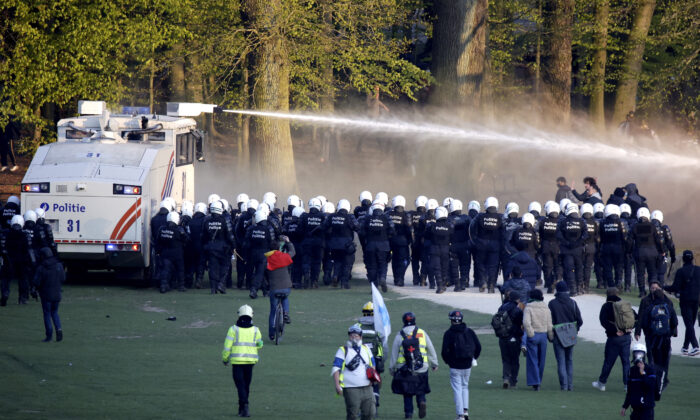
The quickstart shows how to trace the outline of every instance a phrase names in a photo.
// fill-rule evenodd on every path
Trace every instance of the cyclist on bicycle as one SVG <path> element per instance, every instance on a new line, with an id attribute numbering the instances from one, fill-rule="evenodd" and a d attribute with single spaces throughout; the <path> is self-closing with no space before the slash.
<path id="1" fill-rule="evenodd" d="M 267 263 L 266 267 L 270 288 L 269 296 L 270 300 L 269 333 L 269 338 L 274 341 L 275 335 L 275 312 L 278 302 L 278 295 L 284 295 L 282 302 L 284 314 L 284 322 L 287 324 L 291 323 L 289 315 L 289 301 L 288 297 L 291 291 L 292 284 L 289 266 L 292 264 L 292 259 L 295 254 L 295 248 L 287 236 L 280 235 L 280 250 L 272 250 L 266 253 Z"/>

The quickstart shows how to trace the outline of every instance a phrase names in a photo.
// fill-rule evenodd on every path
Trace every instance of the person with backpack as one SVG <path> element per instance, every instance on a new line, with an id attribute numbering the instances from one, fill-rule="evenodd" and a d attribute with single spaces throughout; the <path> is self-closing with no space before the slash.
<path id="1" fill-rule="evenodd" d="M 695 266 L 693 262 L 693 253 L 689 250 L 685 250 L 682 257 L 683 263 L 683 267 L 676 272 L 673 284 L 669 286 L 664 286 L 664 290 L 672 293 L 676 293 L 679 298 L 680 308 L 685 327 L 685 335 L 682 349 L 682 353 L 692 357 L 700 354 L 700 350 L 695 333 L 695 322 L 697 318 L 700 296 L 700 267 Z M 692 346 L 691 350 L 688 346 Z"/>
<path id="2" fill-rule="evenodd" d="M 441 355 L 445 363 L 449 365 L 450 369 L 450 383 L 453 390 L 457 415 L 456 420 L 468 419 L 469 399 L 469 392 L 468 387 L 472 364 L 479 358 L 481 351 L 481 345 L 474 331 L 468 327 L 463 321 L 463 315 L 461 311 L 455 310 L 449 313 L 449 318 L 451 322 L 450 328 L 444 333 L 442 347 Z"/>
<path id="3" fill-rule="evenodd" d="M 605 330 L 607 338 L 604 353 L 604 363 L 598 380 L 593 382 L 592 386 L 602 391 L 605 391 L 608 377 L 618 357 L 620 358 L 622 364 L 623 380 L 624 387 L 627 387 L 630 367 L 630 360 L 631 332 L 634 327 L 637 316 L 632 308 L 630 303 L 621 299 L 618 295 L 620 290 L 614 286 L 607 289 L 607 297 L 606 301 L 602 306 L 599 316 L 600 324 Z"/>
<path id="4" fill-rule="evenodd" d="M 428 369 L 431 368 L 435 372 L 438 368 L 438 358 L 430 338 L 424 330 L 416 326 L 416 317 L 411 311 L 402 315 L 403 327 L 396 336 L 392 345 L 392 355 L 390 365 L 390 372 L 394 377 L 391 385 L 393 393 L 403 395 L 404 401 L 404 410 L 405 418 L 413 418 L 413 397 L 415 396 L 419 411 L 419 418 L 425 418 L 427 408 L 425 395 L 431 392 L 428 379 Z"/>
<path id="5" fill-rule="evenodd" d="M 363 332 L 361 328 L 353 324 L 348 330 L 348 340 L 345 345 L 340 347 L 336 353 L 331 374 L 334 380 L 336 393 L 344 397 L 346 408 L 346 420 L 354 420 L 359 418 L 363 420 L 371 420 L 375 414 L 375 407 L 371 384 L 367 374 L 367 368 L 376 366 L 371 351 L 362 341 Z"/>
<path id="6" fill-rule="evenodd" d="M 522 272 L 520 267 L 516 266 L 511 269 L 510 275 L 511 276 L 502 286 L 498 286 L 501 293 L 505 295 L 510 291 L 516 291 L 520 297 L 524 297 L 526 300 L 529 296 L 530 290 L 535 289 L 534 282 L 532 284 L 526 280 L 525 280 Z"/>
<path id="7" fill-rule="evenodd" d="M 375 360 L 376 369 L 380 374 L 384 372 L 384 356 L 383 339 L 382 335 L 379 331 L 375 330 L 374 320 L 373 301 L 369 301 L 362 307 L 362 316 L 355 325 L 362 329 L 364 344 L 370 349 Z M 377 383 L 372 385 L 375 399 L 375 404 L 378 409 L 379 405 L 380 389 L 380 384 Z"/>
<path id="8" fill-rule="evenodd" d="M 658 383 L 657 371 L 651 361 L 645 363 L 644 358 L 647 353 L 647 349 L 645 345 L 641 343 L 635 343 L 632 349 L 633 357 L 632 367 L 629 370 L 629 385 L 627 388 L 624 402 L 620 414 L 625 417 L 626 411 L 631 405 L 633 410 L 630 418 L 644 420 L 648 419 L 653 420 L 654 414 L 655 401 L 660 399 Z"/>
<path id="9" fill-rule="evenodd" d="M 657 279 L 651 282 L 655 287 L 650 286 L 650 290 L 654 290 L 648 296 L 649 299 L 643 311 L 640 303 L 640 322 L 641 328 L 644 332 L 646 345 L 648 351 L 647 355 L 649 359 L 657 368 L 658 374 L 663 376 L 663 387 L 665 388 L 669 382 L 668 377 L 669 366 L 671 350 L 671 336 L 677 336 L 677 328 L 678 322 L 676 313 L 672 302 L 665 294 Z"/>
<path id="10" fill-rule="evenodd" d="M 510 290 L 507 294 L 506 299 L 492 319 L 492 326 L 499 340 L 499 345 L 503 368 L 503 389 L 513 388 L 516 387 L 520 364 L 519 360 L 523 330 L 523 312 L 520 302 L 521 296 L 516 290 Z"/>
<path id="11" fill-rule="evenodd" d="M 544 298 L 541 290 L 536 289 L 531 291 L 529 301 L 524 311 L 523 324 L 527 337 L 527 349 L 526 353 L 527 359 L 526 369 L 527 377 L 527 385 L 532 386 L 534 391 L 539 391 L 543 376 L 546 358 L 547 344 L 547 340 L 552 341 L 554 337 L 551 313 L 547 305 L 543 302 Z"/>
<path id="12" fill-rule="evenodd" d="M 573 391 L 573 352 L 576 341 L 576 337 L 583 323 L 580 311 L 575 301 L 570 297 L 569 288 L 566 282 L 557 282 L 555 297 L 548 305 L 550 310 L 554 332 L 553 346 L 556 359 L 560 386 L 562 390 Z"/>

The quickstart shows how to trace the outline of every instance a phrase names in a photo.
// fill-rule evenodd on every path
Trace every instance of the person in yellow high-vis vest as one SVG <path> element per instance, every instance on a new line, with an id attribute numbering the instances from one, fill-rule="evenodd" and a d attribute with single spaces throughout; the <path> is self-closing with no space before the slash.
<path id="1" fill-rule="evenodd" d="M 233 379 L 237 389 L 239 401 L 239 410 L 238 415 L 241 417 L 250 417 L 249 410 L 249 401 L 250 385 L 252 378 L 253 366 L 259 361 L 258 349 L 263 347 L 263 342 L 261 333 L 259 329 L 253 325 L 252 321 L 253 315 L 253 309 L 248 305 L 243 305 L 238 310 L 238 319 L 235 325 L 230 327 L 227 333 L 222 354 L 222 361 L 226 367 L 230 362 L 232 366 Z"/>

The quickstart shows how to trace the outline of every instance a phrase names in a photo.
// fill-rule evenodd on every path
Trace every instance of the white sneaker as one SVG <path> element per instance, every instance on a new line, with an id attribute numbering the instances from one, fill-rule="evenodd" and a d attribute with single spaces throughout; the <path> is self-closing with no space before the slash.
<path id="1" fill-rule="evenodd" d="M 12 172 L 16 171 L 19 167 L 16 165 L 14 165 L 14 166 L 10 168 L 11 173 Z"/>
<path id="2" fill-rule="evenodd" d="M 687 355 L 688 353 L 688 348 L 684 347 L 681 349 L 681 353 L 684 355 Z"/>
<path id="3" fill-rule="evenodd" d="M 597 381 L 593 381 L 595 382 L 592 382 L 592 386 L 595 388 L 599 389 L 601 391 L 605 391 L 606 388 L 605 384 L 603 384 Z"/>
<path id="4" fill-rule="evenodd" d="M 693 348 L 692 350 L 688 352 L 688 356 L 695 356 L 699 354 L 700 354 L 700 348 Z"/>
<path id="5" fill-rule="evenodd" d="M 4 172 L 7 171 L 8 167 L 6 166 L 2 166 L 2 168 L 0 168 L 0 172 Z"/>

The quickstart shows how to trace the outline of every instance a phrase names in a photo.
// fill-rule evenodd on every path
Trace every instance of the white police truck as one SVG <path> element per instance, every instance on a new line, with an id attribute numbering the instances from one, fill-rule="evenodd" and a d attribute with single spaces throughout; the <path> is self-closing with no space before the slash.
<path id="1" fill-rule="evenodd" d="M 79 116 L 60 120 L 57 126 L 57 141 L 40 147 L 34 156 L 21 185 L 21 204 L 23 211 L 40 207 L 45 210 L 47 223 L 52 227 L 59 254 L 69 270 L 113 269 L 126 277 L 147 275 L 151 259 L 150 220 L 165 197 L 171 197 L 180 203 L 184 200 L 194 201 L 194 163 L 203 160 L 204 133 L 197 129 L 195 120 L 186 116 L 197 116 L 202 111 L 213 111 L 213 105 L 169 103 L 167 115 L 149 114 L 147 108 L 138 113 L 109 114 L 103 101 L 79 101 Z"/>

